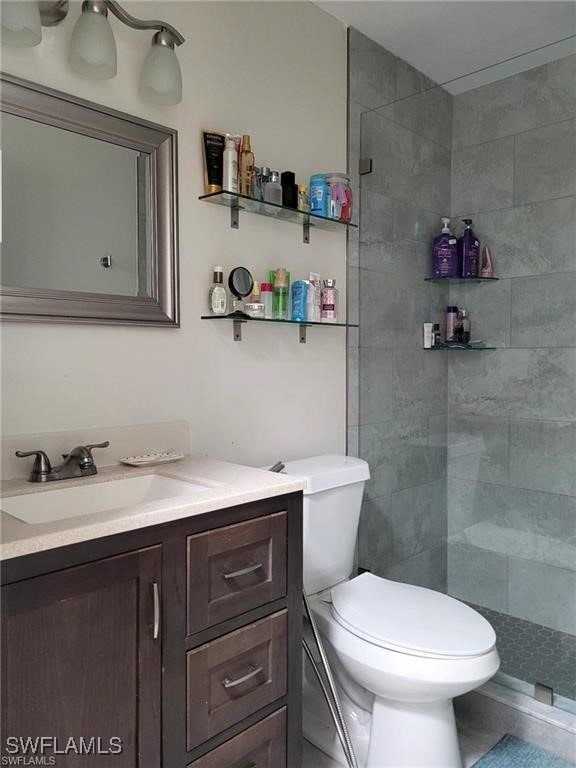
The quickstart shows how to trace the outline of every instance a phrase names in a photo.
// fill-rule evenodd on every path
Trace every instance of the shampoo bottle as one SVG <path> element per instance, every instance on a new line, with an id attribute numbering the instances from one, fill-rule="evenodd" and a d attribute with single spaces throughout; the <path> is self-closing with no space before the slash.
<path id="1" fill-rule="evenodd" d="M 223 270 L 222 266 L 215 266 L 213 270 L 213 282 L 209 290 L 208 304 L 210 313 L 216 315 L 222 315 L 226 314 L 227 306 L 227 295 L 226 290 L 223 285 Z"/>
<path id="2" fill-rule="evenodd" d="M 466 226 L 465 231 L 458 241 L 458 246 L 459 258 L 461 266 L 461 276 L 465 278 L 477 277 L 479 273 L 480 251 L 480 244 L 472 229 L 472 219 L 462 219 Z"/>
<path id="3" fill-rule="evenodd" d="M 457 241 L 451 232 L 449 227 L 450 219 L 442 217 L 443 226 L 442 231 L 433 241 L 433 257 L 432 274 L 434 278 L 443 277 L 460 277 Z"/>

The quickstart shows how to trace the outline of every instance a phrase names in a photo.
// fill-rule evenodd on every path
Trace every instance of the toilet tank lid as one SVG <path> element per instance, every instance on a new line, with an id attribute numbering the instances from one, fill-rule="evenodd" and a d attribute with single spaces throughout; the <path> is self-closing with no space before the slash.
<path id="1" fill-rule="evenodd" d="M 285 462 L 285 474 L 302 477 L 306 483 L 303 493 L 307 495 L 316 493 L 338 487 L 367 481 L 370 477 L 369 466 L 364 460 L 354 457 L 329 454 Z"/>

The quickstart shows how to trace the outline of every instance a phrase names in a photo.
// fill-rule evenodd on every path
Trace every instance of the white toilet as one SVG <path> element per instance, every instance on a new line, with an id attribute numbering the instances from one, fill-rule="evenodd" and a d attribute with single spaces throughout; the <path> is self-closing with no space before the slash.
<path id="1" fill-rule="evenodd" d="M 388 580 L 367 573 L 351 578 L 358 522 L 365 481 L 370 478 L 367 462 L 351 457 L 326 455 L 286 463 L 286 473 L 305 478 L 303 551 L 304 585 L 341 693 L 343 707 L 358 761 L 363 768 L 462 768 L 452 703 L 453 697 L 470 691 L 490 679 L 500 667 L 492 626 L 470 607 L 446 595 L 427 589 Z M 306 666 L 304 684 L 304 733 L 306 738 L 343 765 L 347 764 L 312 671 Z"/>

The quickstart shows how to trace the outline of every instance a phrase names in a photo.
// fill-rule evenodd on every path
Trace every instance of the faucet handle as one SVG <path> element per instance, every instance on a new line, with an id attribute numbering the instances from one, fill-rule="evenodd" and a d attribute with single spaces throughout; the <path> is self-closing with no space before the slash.
<path id="1" fill-rule="evenodd" d="M 20 458 L 32 456 L 36 456 L 32 471 L 31 476 L 46 475 L 52 471 L 50 460 L 45 452 L 40 450 L 25 452 L 16 450 L 15 455 Z"/>
<path id="2" fill-rule="evenodd" d="M 89 444 L 85 446 L 90 452 L 93 448 L 105 448 L 109 447 L 110 443 L 109 441 L 104 441 L 104 442 L 96 444 Z"/>

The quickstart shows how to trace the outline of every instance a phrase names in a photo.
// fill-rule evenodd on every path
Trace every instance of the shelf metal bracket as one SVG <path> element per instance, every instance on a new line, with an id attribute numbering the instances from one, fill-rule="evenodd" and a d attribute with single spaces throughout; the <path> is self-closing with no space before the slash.
<path id="1" fill-rule="evenodd" d="M 233 320 L 233 340 L 238 342 L 242 341 L 242 324 L 243 324 L 241 320 Z"/>
<path id="2" fill-rule="evenodd" d="M 305 344 L 307 340 L 307 328 L 308 326 L 304 324 L 300 324 L 299 327 L 299 342 Z"/>
<path id="3" fill-rule="evenodd" d="M 238 204 L 233 204 L 230 208 L 230 225 L 232 229 L 239 229 L 239 214 L 240 208 Z"/>
<path id="4" fill-rule="evenodd" d="M 310 226 L 311 226 L 309 221 L 304 221 L 303 224 L 303 243 L 305 244 L 309 244 L 310 242 Z"/>

